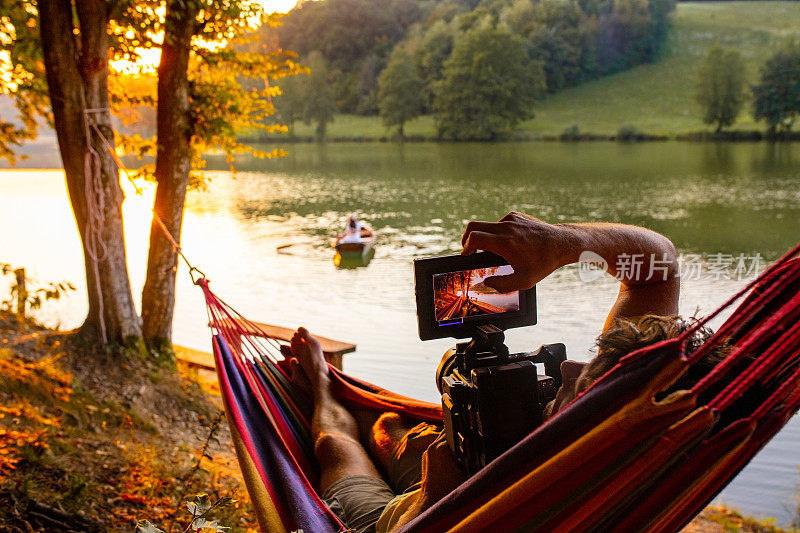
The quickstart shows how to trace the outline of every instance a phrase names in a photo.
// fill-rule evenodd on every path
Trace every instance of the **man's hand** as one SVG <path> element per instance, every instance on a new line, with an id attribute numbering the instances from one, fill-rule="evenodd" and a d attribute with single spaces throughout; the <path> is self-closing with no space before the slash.
<path id="1" fill-rule="evenodd" d="M 463 255 L 471 254 L 479 250 L 490 251 L 505 258 L 514 270 L 513 274 L 502 276 L 492 276 L 485 279 L 485 284 L 501 293 L 527 289 L 534 285 L 557 269 L 569 263 L 574 251 L 575 242 L 568 227 L 549 224 L 536 218 L 515 212 L 511 212 L 495 223 L 474 221 L 469 222 L 462 237 Z"/>
<path id="2" fill-rule="evenodd" d="M 651 314 L 666 316 L 678 313 L 679 286 L 677 254 L 669 239 L 651 230 L 630 225 L 606 223 L 549 224 L 528 215 L 512 212 L 496 223 L 486 222 L 469 222 L 462 238 L 463 254 L 470 254 L 480 250 L 490 251 L 503 257 L 515 271 L 511 275 L 487 277 L 484 283 L 502 293 L 528 289 L 559 268 L 579 261 L 582 252 L 590 252 L 601 258 L 607 272 L 621 282 L 619 296 L 606 321 L 607 328 L 616 317 L 633 317 Z"/>

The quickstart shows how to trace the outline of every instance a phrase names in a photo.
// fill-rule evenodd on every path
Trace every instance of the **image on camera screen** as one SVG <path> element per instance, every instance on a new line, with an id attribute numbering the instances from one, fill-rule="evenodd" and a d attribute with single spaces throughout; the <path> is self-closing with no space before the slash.
<path id="1" fill-rule="evenodd" d="M 441 325 L 447 325 L 473 317 L 520 311 L 519 291 L 515 291 L 505 294 L 501 294 L 483 283 L 484 279 L 490 276 L 512 274 L 514 269 L 509 265 L 434 274 L 433 288 L 434 304 L 436 321 Z"/>

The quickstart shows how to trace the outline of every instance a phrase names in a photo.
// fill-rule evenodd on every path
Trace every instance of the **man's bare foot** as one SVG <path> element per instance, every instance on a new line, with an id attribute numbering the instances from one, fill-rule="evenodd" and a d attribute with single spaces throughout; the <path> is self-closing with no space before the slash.
<path id="1" fill-rule="evenodd" d="M 328 380 L 328 366 L 323 354 L 319 341 L 312 337 L 305 328 L 301 327 L 295 333 L 291 340 L 291 345 L 292 353 L 299 363 L 299 367 L 310 382 L 314 391 L 318 390 L 319 386 L 327 386 Z M 295 365 L 293 365 L 293 377 L 294 373 Z"/>
<path id="2" fill-rule="evenodd" d="M 311 398 L 313 395 L 312 385 L 302 368 L 298 359 L 292 356 L 289 360 L 290 366 L 290 375 L 292 383 L 299 389 Z"/>

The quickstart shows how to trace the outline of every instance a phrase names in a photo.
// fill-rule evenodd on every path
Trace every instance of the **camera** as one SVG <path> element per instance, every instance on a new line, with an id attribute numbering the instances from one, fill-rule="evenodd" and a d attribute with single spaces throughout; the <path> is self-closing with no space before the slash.
<path id="1" fill-rule="evenodd" d="M 450 256 L 417 260 L 414 264 L 419 335 L 422 340 L 447 337 L 465 338 L 472 337 L 470 341 L 459 343 L 445 353 L 437 371 L 436 380 L 442 399 L 444 426 L 448 443 L 462 468 L 470 475 L 477 472 L 541 425 L 545 406 L 554 398 L 561 384 L 560 364 L 567 358 L 564 344 L 547 344 L 533 352 L 510 354 L 504 343 L 504 329 L 536 324 L 535 288 L 501 295 L 482 282 L 490 276 L 511 274 L 513 270 L 501 257 L 488 253 L 466 256 Z M 545 373 L 539 375 L 536 364 L 543 365 Z"/>

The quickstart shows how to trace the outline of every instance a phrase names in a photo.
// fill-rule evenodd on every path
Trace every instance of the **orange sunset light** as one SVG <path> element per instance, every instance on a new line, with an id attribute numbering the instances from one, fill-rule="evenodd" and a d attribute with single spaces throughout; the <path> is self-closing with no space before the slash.
<path id="1" fill-rule="evenodd" d="M 153 49 L 137 48 L 136 51 L 139 55 L 138 59 L 134 61 L 123 59 L 110 61 L 110 66 L 112 70 L 124 74 L 142 74 L 155 73 L 160 59 L 160 49 Z M 259 0 L 267 13 L 286 13 L 295 6 L 298 0 Z M 202 46 L 212 49 L 219 46 L 224 46 L 224 43 L 209 43 L 203 42 Z M 163 40 L 163 32 L 154 37 L 155 41 L 159 43 Z M 164 8 L 160 7 L 158 10 L 160 15 L 163 16 Z M 2 67 L 3 59 L 0 55 L 0 68 Z"/>

